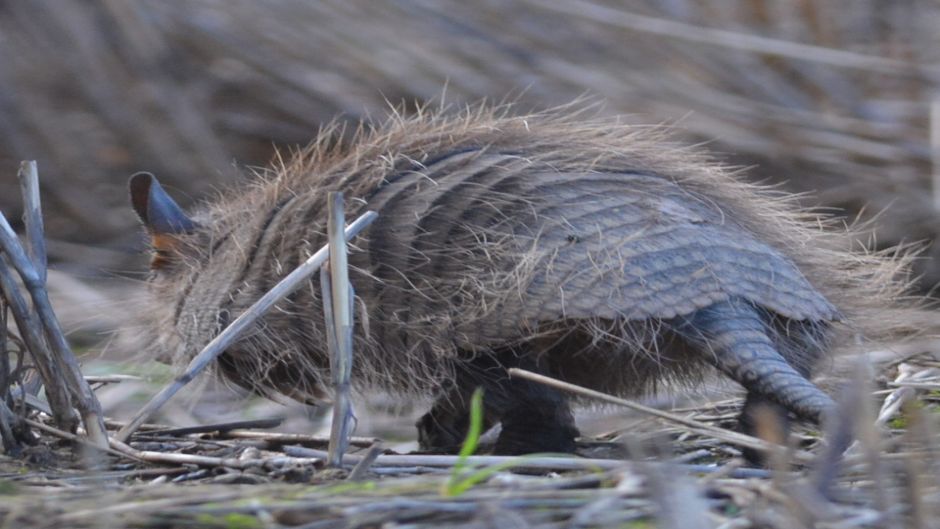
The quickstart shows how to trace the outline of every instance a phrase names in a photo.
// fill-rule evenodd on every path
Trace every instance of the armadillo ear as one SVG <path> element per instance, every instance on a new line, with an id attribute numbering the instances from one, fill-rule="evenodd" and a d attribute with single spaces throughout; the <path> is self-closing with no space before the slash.
<path id="1" fill-rule="evenodd" d="M 132 206 L 149 233 L 154 254 L 151 263 L 151 269 L 160 269 L 175 261 L 179 250 L 179 236 L 193 231 L 196 227 L 196 223 L 192 221 L 166 192 L 152 174 L 143 172 L 133 175 L 128 182 Z"/>
<path id="2" fill-rule="evenodd" d="M 194 230 L 196 225 L 164 190 L 155 177 L 151 173 L 141 172 L 133 175 L 129 181 L 130 196 L 132 205 L 138 216 L 151 234 L 167 235 L 188 233 Z"/>

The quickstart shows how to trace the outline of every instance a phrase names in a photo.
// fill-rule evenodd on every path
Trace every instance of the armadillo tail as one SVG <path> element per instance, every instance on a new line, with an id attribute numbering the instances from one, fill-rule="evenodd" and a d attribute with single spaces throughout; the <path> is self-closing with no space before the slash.
<path id="1" fill-rule="evenodd" d="M 682 324 L 682 333 L 708 356 L 708 360 L 720 370 L 745 387 L 749 392 L 764 396 L 780 404 L 800 418 L 820 423 L 834 406 L 834 401 L 811 382 L 784 358 L 776 348 L 768 333 L 766 325 L 757 311 L 750 303 L 741 300 L 717 303 L 693 314 Z"/>

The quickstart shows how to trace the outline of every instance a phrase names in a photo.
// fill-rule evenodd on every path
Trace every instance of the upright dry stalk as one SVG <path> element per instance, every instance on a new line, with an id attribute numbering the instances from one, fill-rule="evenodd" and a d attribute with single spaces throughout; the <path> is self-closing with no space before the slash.
<path id="1" fill-rule="evenodd" d="M 330 353 L 331 376 L 334 389 L 333 415 L 329 449 L 328 464 L 333 467 L 341 467 L 343 455 L 347 449 L 353 412 L 350 397 L 350 383 L 352 364 L 352 323 L 353 319 L 352 300 L 354 296 L 352 287 L 349 281 L 346 240 L 342 233 L 345 223 L 342 192 L 331 192 L 329 197 L 328 238 L 330 249 L 329 274 L 321 274 L 321 283 L 329 283 L 323 285 L 324 310 L 329 341 Z"/>
<path id="2" fill-rule="evenodd" d="M 931 149 L 932 181 L 933 202 L 935 211 L 940 211 L 940 95 L 932 103 L 930 107 L 930 131 L 929 138 Z"/>
<path id="3" fill-rule="evenodd" d="M 12 384 L 9 360 L 9 350 L 7 346 L 7 307 L 1 295 L 0 298 L 0 438 L 4 451 L 9 454 L 18 450 L 19 443 L 15 436 L 13 428 L 17 419 L 9 407 L 12 403 L 10 393 Z"/>
<path id="4" fill-rule="evenodd" d="M 574 18 L 589 20 L 631 31 L 665 37 L 672 40 L 682 40 L 698 44 L 813 63 L 817 63 L 836 67 L 858 69 L 889 74 L 898 74 L 908 72 L 911 66 L 895 59 L 835 48 L 779 39 L 746 32 L 706 27 L 606 6 L 588 1 L 574 0 L 569 2 L 556 2 L 542 4 L 545 8 L 558 11 Z"/>
<path id="5" fill-rule="evenodd" d="M 63 383 L 57 382 L 62 380 L 61 371 L 42 335 L 41 325 L 38 319 L 29 309 L 29 305 L 19 290 L 12 271 L 4 256 L 0 256 L 0 292 L 9 306 L 21 338 L 32 357 L 37 371 L 45 386 L 45 391 L 54 421 L 59 428 L 66 431 L 73 431 L 79 422 L 73 407 L 71 398 Z"/>
<path id="6" fill-rule="evenodd" d="M 39 194 L 38 175 L 35 162 L 22 162 L 18 176 L 20 181 L 25 211 L 24 215 L 29 253 L 24 249 L 6 218 L 0 212 L 0 247 L 4 255 L 0 262 L 0 288 L 10 306 L 25 343 L 29 347 L 43 380 L 54 416 L 59 426 L 72 431 L 78 425 L 71 405 L 77 408 L 91 442 L 99 448 L 107 449 L 108 441 L 100 405 L 83 375 L 52 308 L 45 286 L 46 276 L 46 259 Z M 7 263 L 17 272 L 32 302 L 31 309 L 26 303 Z"/>
<path id="7" fill-rule="evenodd" d="M 47 271 L 47 258 L 44 240 L 44 226 L 41 211 L 39 185 L 37 165 L 35 161 L 22 161 L 18 173 L 18 179 L 20 183 L 24 210 L 23 217 L 26 230 L 28 254 L 34 265 L 40 281 L 45 283 Z"/>

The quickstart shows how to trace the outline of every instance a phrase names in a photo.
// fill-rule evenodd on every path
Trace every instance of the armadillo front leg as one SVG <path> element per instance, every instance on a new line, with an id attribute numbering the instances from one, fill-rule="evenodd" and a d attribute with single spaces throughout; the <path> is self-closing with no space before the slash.
<path id="1" fill-rule="evenodd" d="M 529 381 L 509 377 L 507 367 L 518 367 L 538 371 L 539 367 L 528 355 L 515 349 L 481 355 L 456 369 L 455 380 L 449 382 L 445 390 L 432 407 L 417 423 L 420 447 L 424 450 L 452 452 L 458 450 L 468 431 L 470 396 L 475 388 L 483 387 L 483 402 L 484 428 L 488 428 L 498 420 L 503 428 L 493 448 L 494 454 L 513 455 L 540 452 L 575 452 L 575 439 L 579 434 L 566 397 L 555 389 Z"/>
<path id="2" fill-rule="evenodd" d="M 419 448 L 423 451 L 450 453 L 455 453 L 459 450 L 467 435 L 469 429 L 470 415 L 469 405 L 473 388 L 455 381 L 448 381 L 443 389 L 437 397 L 430 410 L 421 417 L 417 422 Z M 482 427 L 484 431 L 492 427 L 498 419 L 492 409 L 484 406 Z"/>
<path id="3" fill-rule="evenodd" d="M 720 302 L 696 312 L 685 320 L 679 331 L 702 352 L 712 364 L 746 388 L 749 394 L 765 398 L 779 404 L 802 419 L 821 423 L 825 415 L 834 405 L 833 400 L 813 384 L 778 351 L 768 333 L 768 327 L 755 307 L 744 300 L 733 300 L 726 302 Z"/>

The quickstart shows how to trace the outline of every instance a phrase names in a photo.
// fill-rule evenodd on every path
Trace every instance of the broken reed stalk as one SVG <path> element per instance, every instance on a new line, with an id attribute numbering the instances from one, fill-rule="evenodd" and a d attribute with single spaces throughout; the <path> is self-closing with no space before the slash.
<path id="1" fill-rule="evenodd" d="M 932 181 L 932 185 L 933 203 L 935 211 L 940 211 L 940 95 L 938 95 L 930 105 L 929 122 L 929 141 L 931 149 Z"/>
<path id="2" fill-rule="evenodd" d="M 333 339 L 329 340 L 331 376 L 334 389 L 333 413 L 329 449 L 328 465 L 335 468 L 342 467 L 342 459 L 347 447 L 353 413 L 350 394 L 350 383 L 352 364 L 352 326 L 353 318 L 352 301 L 355 295 L 349 280 L 346 238 L 342 235 L 345 222 L 342 192 L 331 192 L 329 196 L 328 217 L 328 241 L 330 252 L 328 274 L 322 274 L 320 278 L 330 284 L 323 286 L 324 313 L 327 317 L 328 334 Z M 326 295 L 328 289 L 331 295 Z"/>
<path id="3" fill-rule="evenodd" d="M 778 445 L 758 438 L 700 422 L 597 391 L 525 370 L 511 367 L 508 371 L 510 376 L 522 378 L 572 393 L 617 405 L 679 424 L 697 433 L 709 436 L 719 440 L 742 447 L 757 450 L 766 453 L 780 449 Z M 798 451 L 795 455 L 798 460 L 805 462 L 813 459 L 812 454 L 804 451 Z"/>
<path id="4" fill-rule="evenodd" d="M 10 353 L 7 343 L 7 306 L 2 296 L 0 296 L 0 441 L 6 453 L 11 453 L 18 449 L 19 444 L 13 432 L 13 424 L 17 419 L 9 408 L 12 403 L 11 391 L 12 387 L 11 372 L 9 358 Z"/>
<path id="5" fill-rule="evenodd" d="M 609 7 L 591 2 L 576 0 L 569 2 L 538 3 L 540 7 L 578 18 L 590 20 L 628 30 L 707 45 L 795 60 L 887 74 L 910 74 L 918 72 L 910 64 L 893 58 L 860 53 L 852 51 L 779 39 L 755 34 L 716 28 L 711 28 Z"/>
<path id="6" fill-rule="evenodd" d="M 24 250 L 7 219 L 0 212 L 0 247 L 5 255 L 0 261 L 0 287 L 11 309 L 23 339 L 32 354 L 44 383 L 56 423 L 65 430 L 74 431 L 78 423 L 72 408 L 73 400 L 93 446 L 107 450 L 108 442 L 100 405 L 90 387 L 84 379 L 79 366 L 51 306 L 45 287 L 46 273 L 46 256 L 43 233 L 37 169 L 35 162 L 22 162 L 19 173 L 25 212 L 24 216 L 29 254 Z M 16 270 L 32 301 L 32 311 L 26 303 L 7 263 Z"/>
<path id="7" fill-rule="evenodd" d="M 0 442 L 6 454 L 15 454 L 19 449 L 21 445 L 20 441 L 17 437 L 15 428 L 18 422 L 18 418 L 10 408 L 13 402 L 11 391 L 13 383 L 9 360 L 10 352 L 8 347 L 7 324 L 7 306 L 2 296 L 0 296 Z"/>
<path id="8" fill-rule="evenodd" d="M 16 434 L 16 426 L 19 420 L 15 414 L 8 406 L 5 398 L 0 401 L 0 440 L 5 454 L 10 455 L 15 454 L 21 449 L 21 444 Z"/>
<path id="9" fill-rule="evenodd" d="M 348 481 L 361 481 L 366 479 L 370 467 L 383 452 L 384 450 L 382 443 L 378 442 L 369 447 L 367 451 L 352 469 L 346 479 Z"/>
<path id="10" fill-rule="evenodd" d="M 42 336 L 41 325 L 37 318 L 29 309 L 29 305 L 21 293 L 11 270 L 4 257 L 0 256 L 0 291 L 9 306 L 21 338 L 32 357 L 37 371 L 46 386 L 46 395 L 54 422 L 63 430 L 73 431 L 78 423 L 78 417 L 74 411 L 69 393 L 62 384 L 48 382 L 62 380 L 61 371 Z"/>
<path id="11" fill-rule="evenodd" d="M 225 439 L 245 439 L 250 440 L 263 441 L 279 445 L 290 443 L 297 443 L 305 446 L 309 445 L 328 446 L 329 439 L 314 435 L 278 432 L 260 432 L 252 430 L 232 430 L 224 433 Z M 351 437 L 348 444 L 361 448 L 367 448 L 379 441 L 378 439 L 369 437 Z"/>
<path id="12" fill-rule="evenodd" d="M 183 387 L 191 381 L 234 342 L 260 318 L 278 302 L 301 286 L 315 272 L 326 262 L 329 255 L 329 245 L 319 250 L 273 287 L 237 318 L 196 355 L 183 373 L 178 376 L 149 401 L 114 437 L 119 441 L 124 442 L 154 413 L 158 410 Z M 372 211 L 367 211 L 346 228 L 344 237 L 348 240 L 354 237 L 374 221 L 378 214 Z"/>
<path id="13" fill-rule="evenodd" d="M 630 469 L 636 467 L 637 462 L 627 460 L 584 458 L 571 456 L 545 455 L 536 454 L 519 456 L 475 455 L 464 457 L 457 455 L 431 455 L 421 454 L 393 455 L 378 454 L 372 462 L 374 467 L 411 467 L 450 468 L 462 461 L 471 467 L 498 466 L 504 469 L 528 469 L 552 471 L 564 471 L 583 470 L 596 471 Z M 283 448 L 284 453 L 292 457 L 324 459 L 329 456 L 326 451 L 290 445 Z M 676 468 L 691 472 L 712 474 L 725 471 L 722 466 L 675 463 L 670 463 Z M 727 472 L 730 477 L 750 478 L 754 477 L 765 478 L 770 477 L 771 471 L 765 469 L 737 468 Z M 348 464 L 359 465 L 367 457 L 371 459 L 372 455 L 349 454 L 345 459 Z"/>
<path id="14" fill-rule="evenodd" d="M 25 403 L 21 403 L 18 414 L 14 404 L 18 399 L 16 394 L 24 392 L 24 379 L 22 367 L 22 358 L 25 353 L 20 345 L 18 350 L 16 367 L 12 368 L 10 358 L 13 353 L 10 344 L 12 340 L 8 330 L 9 307 L 3 295 L 0 295 L 0 438 L 4 452 L 8 455 L 16 455 L 25 444 L 31 444 L 35 441 L 24 421 L 25 415 Z M 14 392 L 14 385 L 17 381 L 20 385 Z M 47 415 L 52 416 L 51 410 L 47 408 Z M 3 261 L 0 256 L 0 265 Z"/>
<path id="15" fill-rule="evenodd" d="M 47 272 L 47 256 L 44 239 L 44 227 L 41 210 L 39 185 L 37 165 L 35 161 L 23 161 L 18 172 L 18 179 L 20 183 L 24 209 L 23 218 L 26 230 L 27 246 L 28 253 L 35 267 L 41 282 L 45 284 Z"/>

